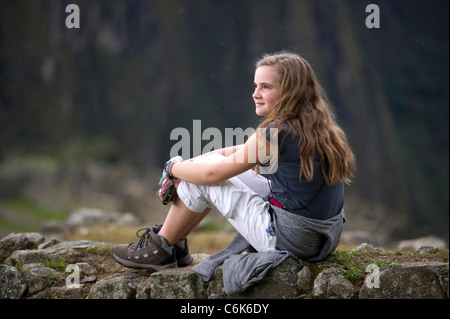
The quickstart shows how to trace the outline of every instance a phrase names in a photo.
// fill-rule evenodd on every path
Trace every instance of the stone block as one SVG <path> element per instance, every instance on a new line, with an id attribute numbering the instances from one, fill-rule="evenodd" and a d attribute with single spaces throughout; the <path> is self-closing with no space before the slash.
<path id="1" fill-rule="evenodd" d="M 200 277 L 188 267 L 184 268 L 179 268 L 167 269 L 151 274 L 145 285 L 146 289 L 149 289 L 151 299 L 202 299 L 207 298 L 206 289 Z M 140 292 L 140 296 L 145 295 L 145 293 Z"/>

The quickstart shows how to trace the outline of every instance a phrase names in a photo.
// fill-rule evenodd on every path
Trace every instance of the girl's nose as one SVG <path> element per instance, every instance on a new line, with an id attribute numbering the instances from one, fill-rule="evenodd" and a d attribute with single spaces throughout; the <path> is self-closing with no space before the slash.
<path id="1" fill-rule="evenodd" d="M 259 92 L 258 88 L 255 88 L 254 93 L 253 92 L 252 96 L 254 99 L 261 98 L 261 96 Z"/>

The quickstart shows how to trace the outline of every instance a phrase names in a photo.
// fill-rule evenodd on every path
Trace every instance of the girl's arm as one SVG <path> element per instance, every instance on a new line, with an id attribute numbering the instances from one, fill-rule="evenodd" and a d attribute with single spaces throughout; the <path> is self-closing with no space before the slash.
<path id="1" fill-rule="evenodd" d="M 203 157 L 206 157 L 211 155 L 216 154 L 224 156 L 229 156 L 235 153 L 238 149 L 242 148 L 245 144 L 241 144 L 239 145 L 233 146 L 219 149 L 209 152 L 193 158 L 189 159 L 183 162 L 191 162 Z"/>
<path id="2" fill-rule="evenodd" d="M 205 185 L 215 184 L 222 181 L 237 175 L 255 166 L 259 161 L 257 134 L 253 134 L 247 141 L 245 144 L 237 146 L 232 149 L 234 152 L 230 155 L 221 158 L 213 162 L 198 162 L 190 160 L 181 162 L 176 162 L 172 167 L 171 172 L 172 176 L 191 183 Z M 229 148 L 218 150 L 220 155 L 223 150 L 223 152 Z M 266 150 L 269 149 L 266 144 Z"/>

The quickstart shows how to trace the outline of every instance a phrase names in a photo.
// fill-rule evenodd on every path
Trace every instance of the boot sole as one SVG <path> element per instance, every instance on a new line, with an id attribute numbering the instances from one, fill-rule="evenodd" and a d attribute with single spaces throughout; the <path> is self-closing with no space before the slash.
<path id="1" fill-rule="evenodd" d="M 168 268 L 177 268 L 177 262 L 170 263 L 165 265 L 145 264 L 133 262 L 132 260 L 126 260 L 121 258 L 117 256 L 112 252 L 111 252 L 113 259 L 120 264 L 126 267 L 136 269 L 146 269 L 158 271 Z"/>

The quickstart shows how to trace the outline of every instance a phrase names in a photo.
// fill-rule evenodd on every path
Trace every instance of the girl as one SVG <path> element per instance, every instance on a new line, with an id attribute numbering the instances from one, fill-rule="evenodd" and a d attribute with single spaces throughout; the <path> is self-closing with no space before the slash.
<path id="1" fill-rule="evenodd" d="M 296 54 L 281 52 L 264 56 L 256 65 L 253 97 L 256 115 L 264 117 L 259 129 L 277 129 L 276 155 L 270 145 L 273 139 L 259 130 L 244 144 L 214 151 L 196 158 L 184 161 L 179 156 L 169 160 L 163 169 L 164 190 L 170 185 L 169 178 L 177 178 L 177 195 L 169 211 L 164 224 L 144 229 L 139 242 L 127 245 L 116 245 L 111 252 L 115 260 L 124 266 L 157 270 L 184 265 L 191 262 L 186 237 L 215 206 L 239 233 L 230 247 L 235 247 L 239 239 L 249 244 L 240 247 L 252 248 L 258 252 L 286 252 L 290 255 L 308 260 L 319 260 L 328 256 L 336 247 L 341 234 L 343 221 L 344 183 L 349 183 L 354 168 L 354 156 L 349 146 L 344 132 L 340 129 L 308 62 Z M 208 279 L 214 269 L 205 270 L 208 260 L 195 267 L 204 279 Z M 258 173 L 268 165 L 277 167 L 264 177 Z M 213 268 L 227 258 L 215 258 L 216 264 Z M 261 152 L 261 148 L 272 151 Z"/>

